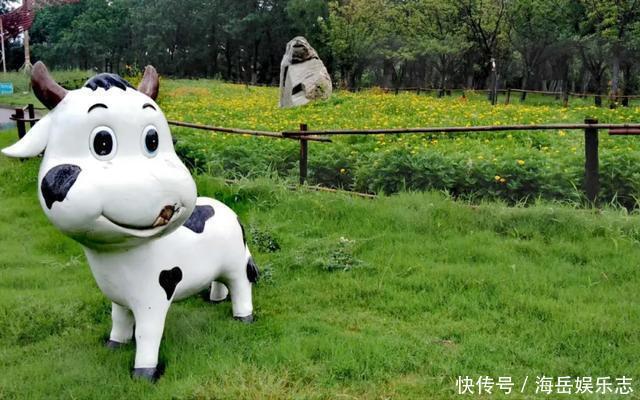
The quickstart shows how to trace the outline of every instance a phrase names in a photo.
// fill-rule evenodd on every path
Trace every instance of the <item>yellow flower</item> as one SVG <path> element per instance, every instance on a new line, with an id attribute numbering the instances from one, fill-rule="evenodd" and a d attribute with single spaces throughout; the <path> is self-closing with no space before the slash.
<path id="1" fill-rule="evenodd" d="M 345 168 L 341 168 L 340 171 L 341 174 L 345 174 L 346 173 L 346 169 Z"/>
<path id="2" fill-rule="evenodd" d="M 525 161 L 520 159 L 518 160 L 517 161 L 518 165 L 522 166 L 523 165 L 525 164 Z"/>
<path id="3" fill-rule="evenodd" d="M 506 179 L 505 178 L 501 178 L 500 181 L 500 183 L 504 183 L 502 184 L 506 183 Z"/>
<path id="4" fill-rule="evenodd" d="M 497 175 L 493 178 L 497 181 L 500 181 L 502 178 L 498 175 Z"/>
<path id="5" fill-rule="evenodd" d="M 559 132 L 559 136 L 560 136 L 562 137 L 566 135 L 566 132 L 564 130 L 560 130 Z"/>

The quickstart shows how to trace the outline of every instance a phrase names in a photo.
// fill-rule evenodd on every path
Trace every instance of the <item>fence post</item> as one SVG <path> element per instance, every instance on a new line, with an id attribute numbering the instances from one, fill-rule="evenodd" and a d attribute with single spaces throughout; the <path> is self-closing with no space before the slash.
<path id="1" fill-rule="evenodd" d="M 305 139 L 300 139 L 300 161 L 299 165 L 300 171 L 300 185 L 304 184 L 307 177 L 308 165 L 308 141 Z M 301 135 L 304 135 L 304 132 L 308 130 L 307 124 L 300 124 Z"/>
<path id="2" fill-rule="evenodd" d="M 507 91 L 505 102 L 505 103 L 507 106 L 510 102 L 511 92 L 511 88 L 508 88 Z"/>
<path id="3" fill-rule="evenodd" d="M 16 108 L 15 111 L 16 122 L 18 133 L 19 138 L 20 138 L 24 137 L 26 133 L 26 129 L 24 119 L 24 110 L 21 108 Z"/>
<path id="4" fill-rule="evenodd" d="M 33 121 L 35 118 L 34 105 L 30 103 L 30 104 L 27 105 L 27 111 L 28 117 L 31 121 L 30 120 L 30 125 L 32 128 L 35 124 L 35 121 Z"/>
<path id="5" fill-rule="evenodd" d="M 599 189 L 599 171 L 598 148 L 598 128 L 585 128 L 585 180 L 584 187 L 587 199 L 595 206 Z M 587 124 L 597 124 L 599 120 L 588 118 L 583 121 Z"/>
<path id="6" fill-rule="evenodd" d="M 597 107 L 601 107 L 602 105 L 602 101 L 601 96 L 600 94 L 596 94 L 594 97 L 594 105 Z"/>

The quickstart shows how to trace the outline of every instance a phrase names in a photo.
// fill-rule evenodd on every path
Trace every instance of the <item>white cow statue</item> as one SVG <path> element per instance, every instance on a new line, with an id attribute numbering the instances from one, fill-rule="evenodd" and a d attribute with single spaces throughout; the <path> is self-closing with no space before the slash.
<path id="1" fill-rule="evenodd" d="M 209 289 L 210 301 L 221 301 L 230 295 L 234 317 L 244 322 L 253 322 L 252 283 L 257 281 L 258 271 L 245 242 L 243 229 L 235 213 L 219 201 L 197 196 L 194 180 L 175 152 L 167 120 L 154 100 L 158 94 L 159 80 L 155 68 L 148 66 L 137 90 L 116 74 L 100 74 L 92 78 L 80 89 L 67 91 L 52 79 L 43 63 L 37 62 L 32 69 L 32 87 L 39 100 L 51 110 L 18 142 L 2 151 L 6 156 L 23 158 L 37 156 L 44 152 L 38 176 L 39 200 L 46 215 L 57 228 L 81 244 L 98 285 L 112 303 L 112 329 L 106 346 L 116 348 L 132 340 L 135 331 L 136 352 L 133 376 L 155 381 L 163 371 L 158 365 L 158 352 L 170 303 Z"/>

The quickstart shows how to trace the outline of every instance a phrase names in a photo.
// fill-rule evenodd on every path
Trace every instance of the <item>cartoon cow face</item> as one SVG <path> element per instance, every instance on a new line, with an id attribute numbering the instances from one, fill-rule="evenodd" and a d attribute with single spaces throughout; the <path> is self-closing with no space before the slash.
<path id="1" fill-rule="evenodd" d="M 194 209 L 196 200 L 196 188 L 189 172 L 176 155 L 167 121 L 154 99 L 157 94 L 158 77 L 153 67 L 148 67 L 138 91 L 117 75 L 101 74 L 89 80 L 83 88 L 68 92 L 55 83 L 42 63 L 37 63 L 33 70 L 34 91 L 40 100 L 52 110 L 28 132 L 23 139 L 1 152 L 11 157 L 32 157 L 44 152 L 38 179 L 39 197 L 43 210 L 52 223 L 64 233 L 88 247 L 101 248 L 135 246 L 147 240 L 170 233 L 184 223 Z"/>

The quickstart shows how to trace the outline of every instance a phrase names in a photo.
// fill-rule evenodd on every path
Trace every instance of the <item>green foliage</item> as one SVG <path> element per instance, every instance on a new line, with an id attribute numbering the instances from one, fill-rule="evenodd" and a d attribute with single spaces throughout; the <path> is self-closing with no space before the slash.
<path id="1" fill-rule="evenodd" d="M 257 247 L 258 251 L 262 252 L 271 253 L 279 251 L 281 247 L 277 240 L 269 230 L 263 229 L 259 229 L 252 225 L 250 228 L 250 240 L 252 245 Z"/>
<path id="2" fill-rule="evenodd" d="M 325 271 L 348 271 L 362 265 L 362 261 L 354 257 L 354 253 L 355 241 L 342 237 L 340 237 L 338 242 L 325 258 L 318 258 L 315 262 L 315 264 Z"/>
<path id="3" fill-rule="evenodd" d="M 513 204 L 541 199 L 564 201 L 573 204 L 582 202 L 584 166 L 582 131 L 521 132 L 384 136 L 333 136 L 331 145 L 311 142 L 309 148 L 309 183 L 364 192 L 394 193 L 405 190 L 442 190 L 456 197 L 475 200 L 499 198 Z M 241 128 L 278 131 L 296 129 L 301 122 L 308 123 L 310 129 L 390 128 L 430 126 L 495 125 L 564 122 L 581 123 L 585 116 L 593 116 L 601 122 L 634 122 L 640 118 L 640 109 L 635 102 L 632 107 L 612 110 L 593 107 L 584 100 L 572 98 L 569 108 L 562 108 L 557 102 L 530 95 L 522 105 L 512 95 L 512 104 L 492 107 L 483 96 L 469 93 L 462 99 L 459 94 L 439 99 L 423 94 L 385 94 L 375 90 L 356 93 L 338 92 L 330 100 L 294 109 L 277 109 L 277 91 L 270 88 L 254 88 L 203 81 L 165 81 L 160 103 L 170 119 Z M 207 133 L 185 129 L 174 129 L 178 152 L 192 169 L 230 178 L 269 176 L 297 183 L 299 148 L 295 141 Z M 634 137 L 609 137 L 602 132 L 600 140 L 601 168 L 601 199 L 605 202 L 616 202 L 630 208 L 637 207 L 638 187 L 637 183 L 638 143 Z"/>

